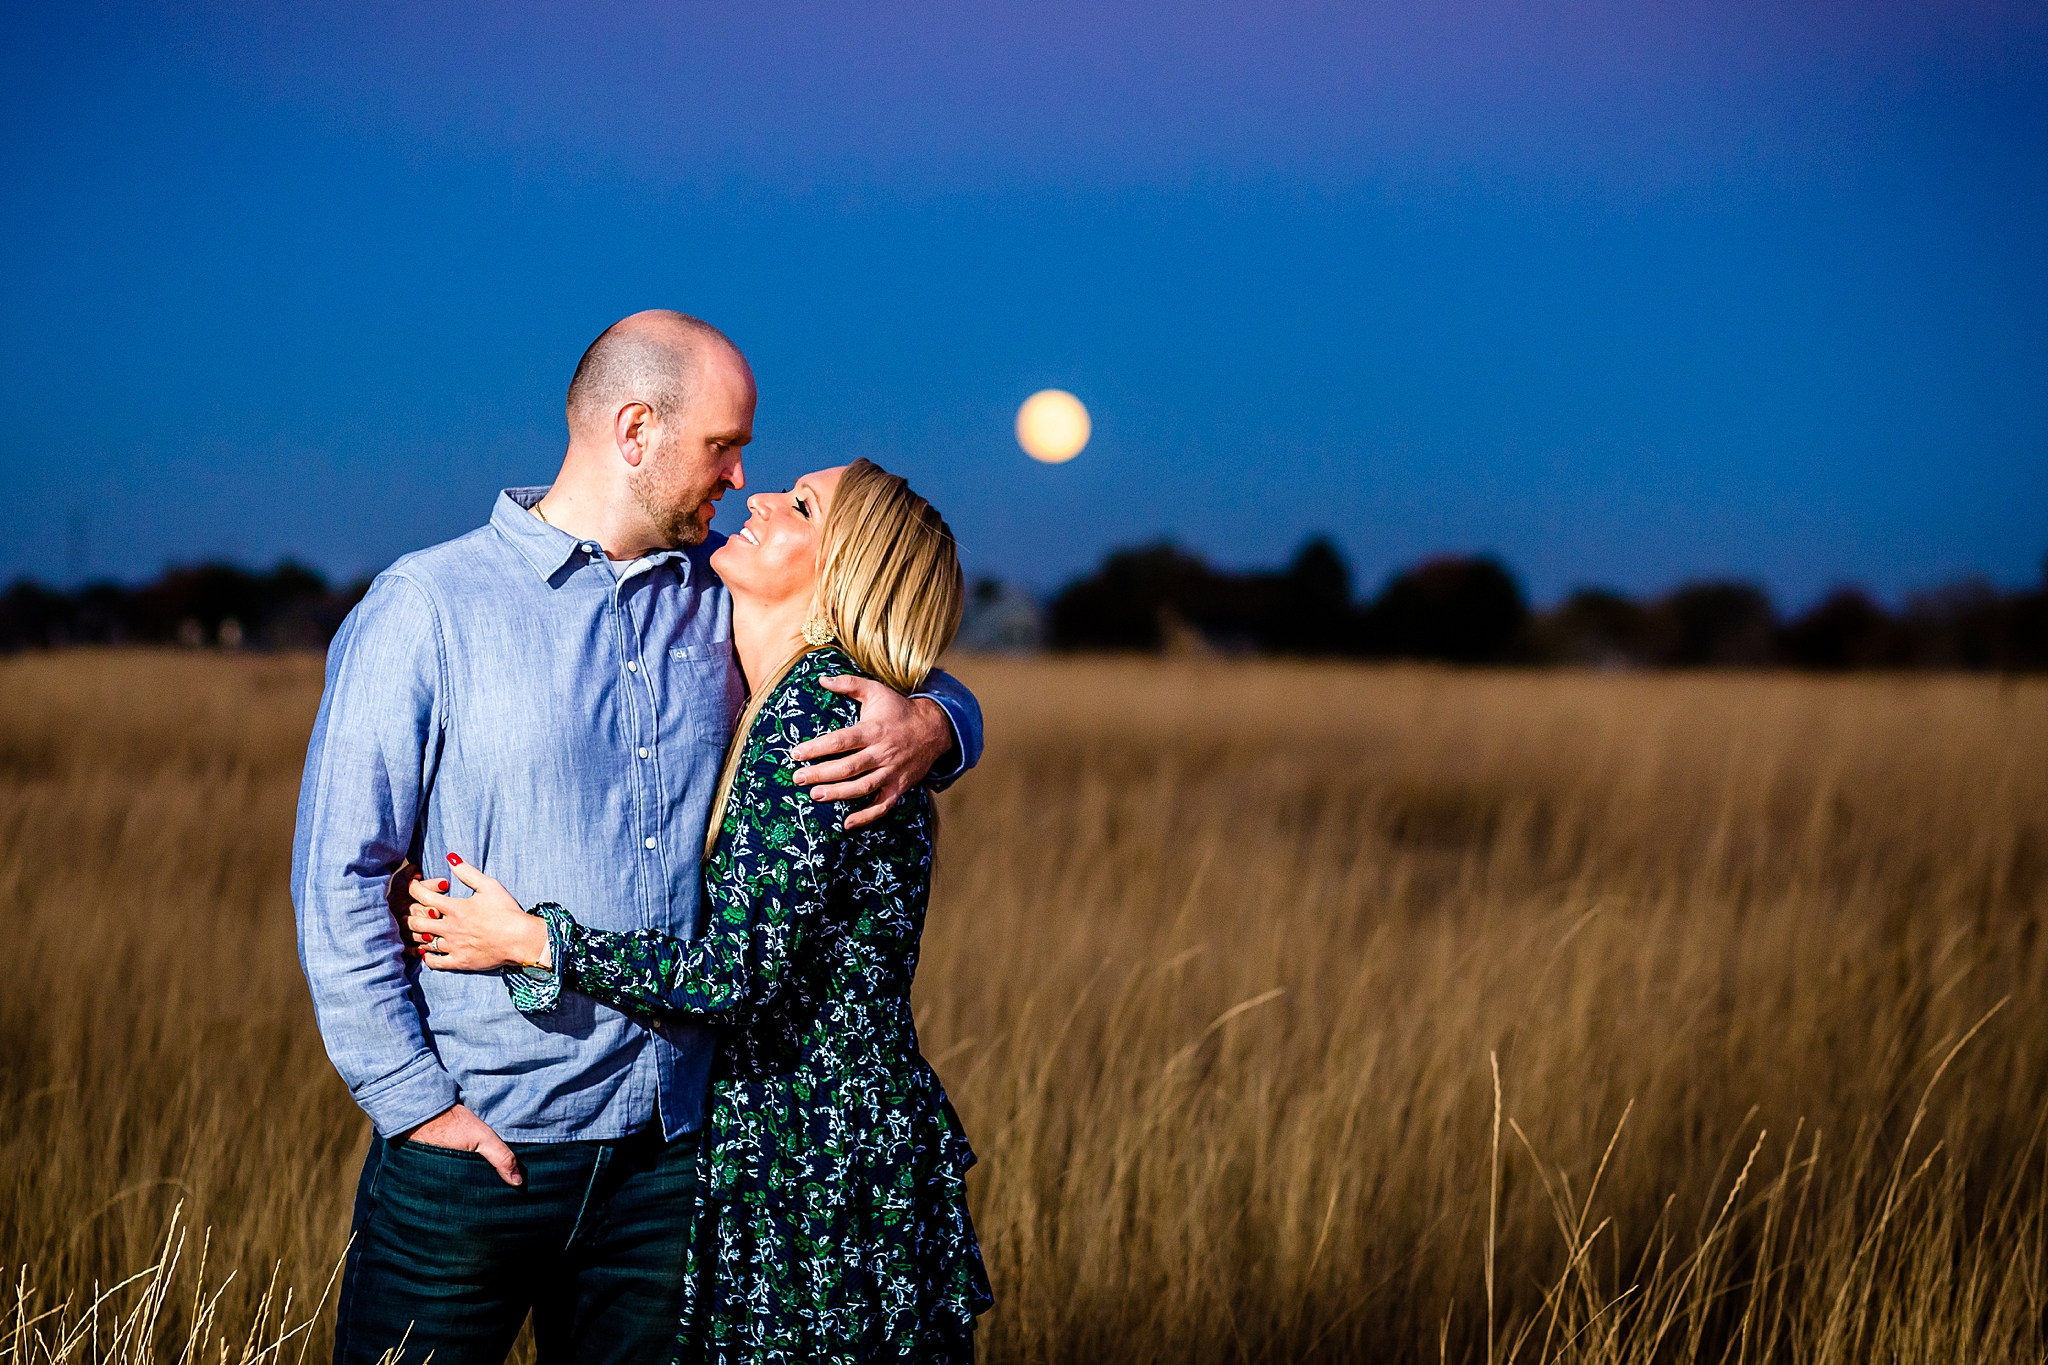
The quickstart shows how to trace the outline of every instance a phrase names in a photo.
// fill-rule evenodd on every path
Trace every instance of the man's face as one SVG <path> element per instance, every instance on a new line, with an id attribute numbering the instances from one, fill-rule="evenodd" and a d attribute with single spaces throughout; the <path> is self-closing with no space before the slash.
<path id="1" fill-rule="evenodd" d="M 716 503 L 726 490 L 745 487 L 741 452 L 751 439 L 756 397 L 753 377 L 743 358 L 722 347 L 708 347 L 692 398 L 683 410 L 657 423 L 645 457 L 629 478 L 630 492 L 664 544 L 674 549 L 700 544 L 707 538 Z"/>

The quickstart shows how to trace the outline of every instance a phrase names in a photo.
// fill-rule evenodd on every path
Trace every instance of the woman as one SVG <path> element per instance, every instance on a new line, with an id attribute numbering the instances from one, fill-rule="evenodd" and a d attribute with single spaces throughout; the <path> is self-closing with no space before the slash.
<path id="1" fill-rule="evenodd" d="M 520 1010 L 544 1013 L 569 989 L 629 1011 L 696 1015 L 720 1026 L 680 1341 L 683 1358 L 716 1361 L 971 1361 L 974 1318 L 992 1302 L 966 1204 L 963 1173 L 974 1157 L 939 1081 L 918 1050 L 909 997 L 930 885 L 935 815 L 927 792 L 910 792 L 881 820 L 853 831 L 791 781 L 793 746 L 857 719 L 857 706 L 821 686 L 833 674 L 861 674 L 913 692 L 957 630 L 964 595 L 953 537 L 938 513 L 899 478 L 864 460 L 802 478 L 790 492 L 749 498 L 750 519 L 710 560 L 731 593 L 733 642 L 751 687 L 711 816 L 704 863 L 707 927 L 698 939 L 590 930 L 554 903 L 523 909 L 502 885 L 462 864 L 455 871 L 475 894 L 454 900 L 415 882 L 408 925 L 435 969 L 502 972 Z"/>

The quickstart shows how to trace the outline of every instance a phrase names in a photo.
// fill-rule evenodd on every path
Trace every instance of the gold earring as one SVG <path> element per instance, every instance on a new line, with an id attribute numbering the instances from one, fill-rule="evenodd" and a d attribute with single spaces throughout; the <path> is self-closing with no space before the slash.
<path id="1" fill-rule="evenodd" d="M 822 617 L 814 616 L 808 619 L 803 626 L 803 635 L 808 644 L 814 647 L 821 647 L 832 643 L 837 635 L 831 622 Z"/>

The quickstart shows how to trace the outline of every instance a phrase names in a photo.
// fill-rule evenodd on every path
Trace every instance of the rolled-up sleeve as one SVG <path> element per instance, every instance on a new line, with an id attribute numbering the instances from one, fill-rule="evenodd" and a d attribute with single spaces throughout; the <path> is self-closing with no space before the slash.
<path id="1" fill-rule="evenodd" d="M 953 728 L 956 746 L 934 768 L 926 782 L 935 790 L 942 790 L 978 763 L 984 744 L 982 713 L 977 699 L 959 680 L 943 670 L 934 670 L 927 678 L 923 689 L 914 695 L 931 699 L 944 710 Z"/>
<path id="2" fill-rule="evenodd" d="M 457 1086 L 428 1045 L 408 978 L 401 937 L 386 901 L 387 881 L 408 854 L 424 792 L 430 788 L 441 751 L 446 690 L 443 635 L 432 603 L 421 586 L 400 575 L 381 575 L 338 633 L 328 655 L 325 687 L 305 766 L 295 834 L 292 883 L 301 959 L 328 1056 L 381 1135 L 393 1137 L 444 1111 L 459 1099 Z"/>

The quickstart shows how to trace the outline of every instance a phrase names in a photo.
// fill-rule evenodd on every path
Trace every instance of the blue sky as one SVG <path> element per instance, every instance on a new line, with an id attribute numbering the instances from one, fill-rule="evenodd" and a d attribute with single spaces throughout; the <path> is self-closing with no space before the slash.
<path id="1" fill-rule="evenodd" d="M 561 393 L 581 348 L 614 317 L 647 306 L 683 307 L 723 326 L 751 356 L 762 387 L 752 486 L 865 454 L 905 474 L 951 517 L 973 569 L 1051 588 L 1118 546 L 1167 536 L 1229 565 L 1279 562 L 1310 532 L 1334 533 L 1366 587 L 1431 552 L 1497 552 L 1543 601 L 1585 582 L 1648 592 L 1694 576 L 1750 577 L 1793 607 L 1846 580 L 1891 596 L 1974 573 L 2011 585 L 2038 580 L 2048 541 L 2048 10 L 2037 4 L 1208 4 L 1171 5 L 517 5 L 77 6 L 1 18 L 0 457 L 12 514 L 0 522 L 0 578 L 147 577 L 171 561 L 296 557 L 344 578 L 481 522 L 497 487 L 547 480 L 561 454 Z M 1073 389 L 1094 413 L 1095 441 L 1069 466 L 1032 465 L 1009 434 L 1016 404 L 1045 385 Z"/>

